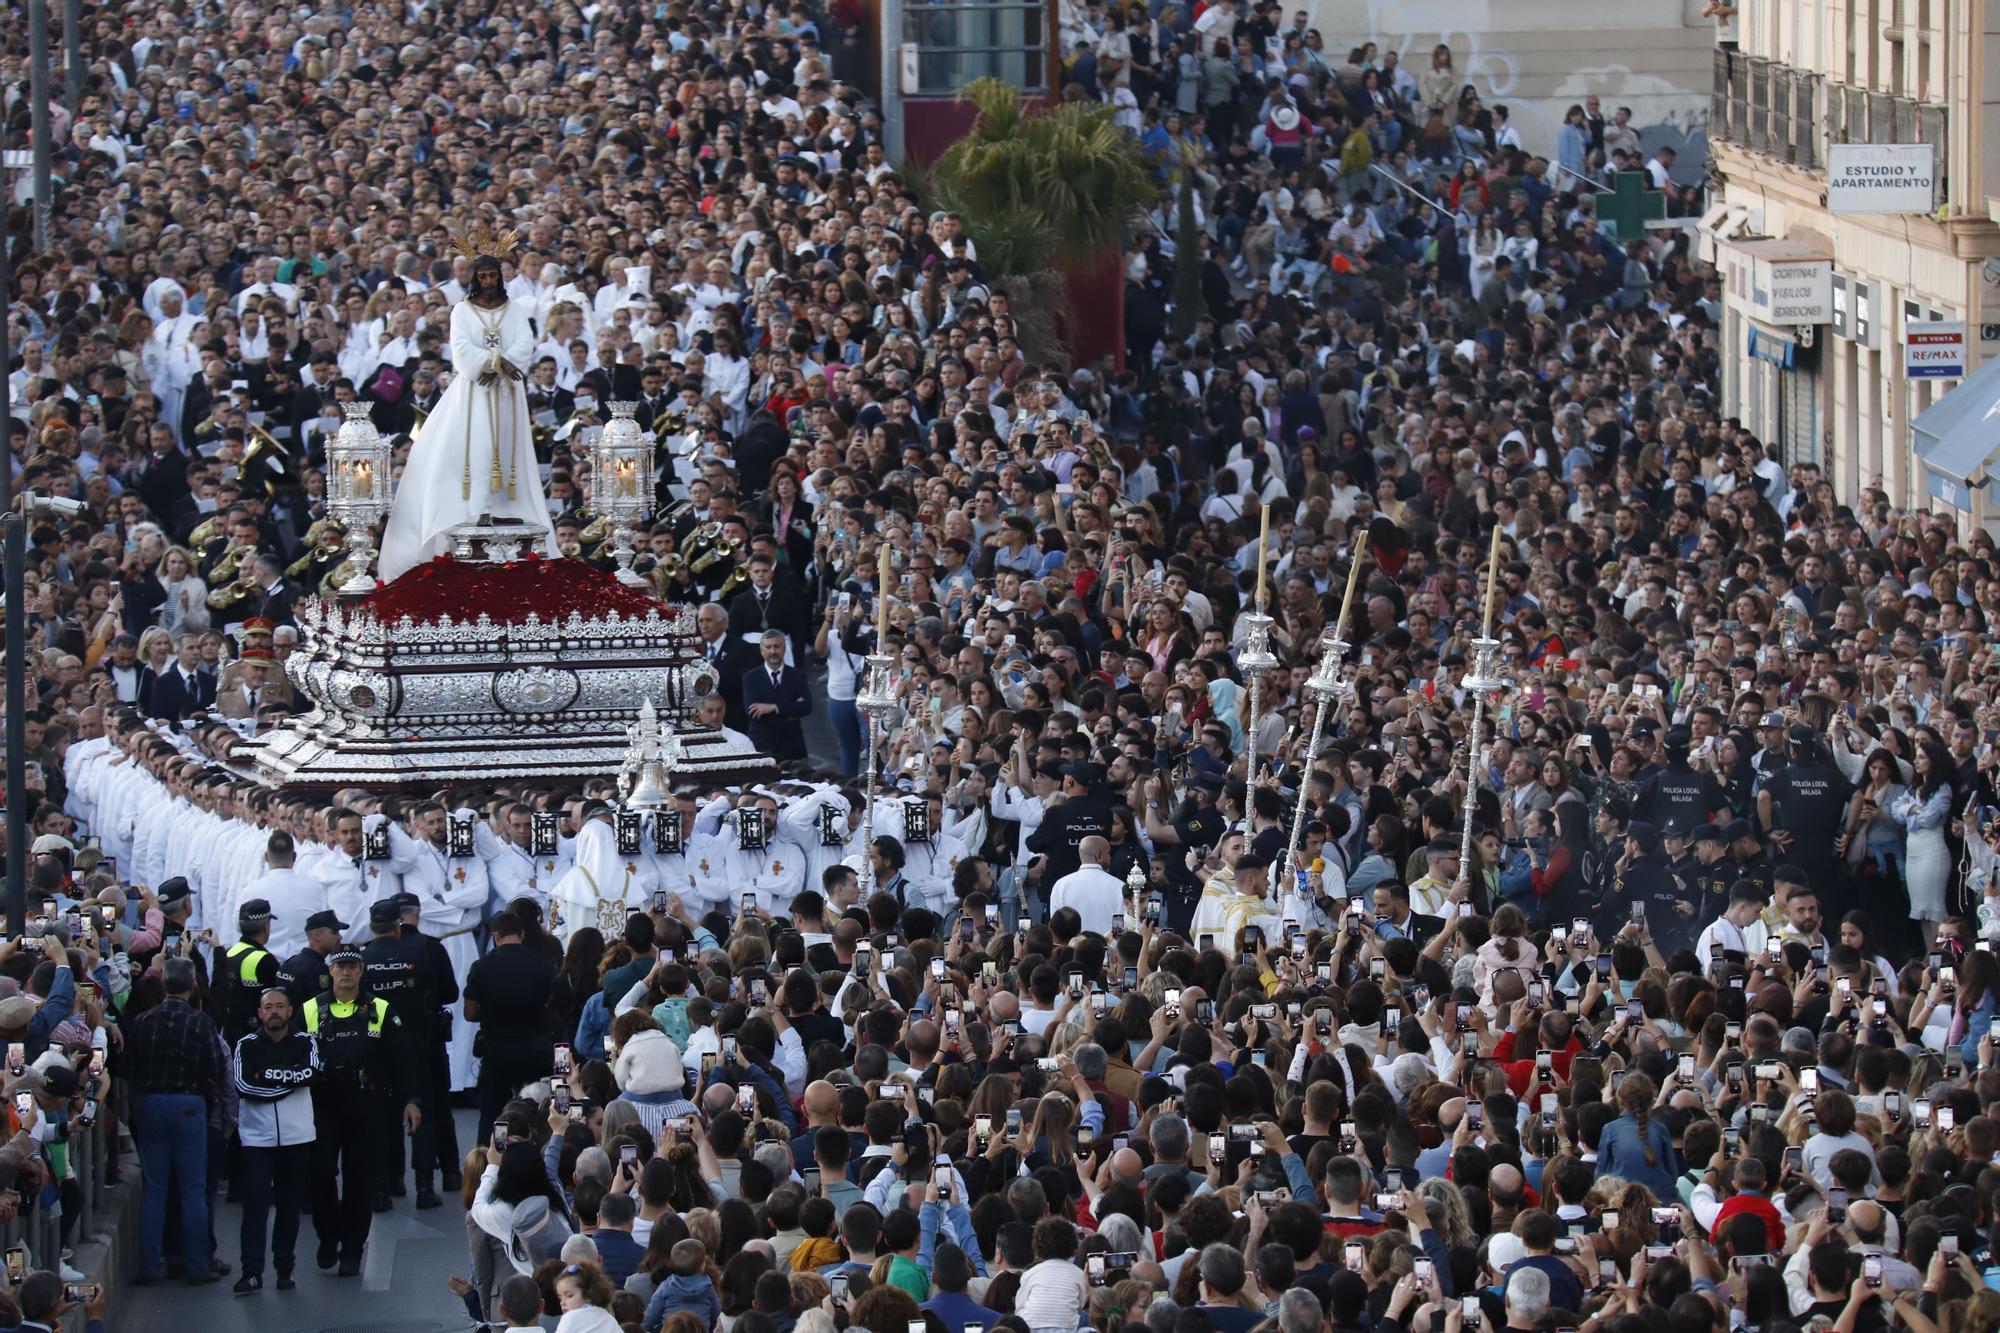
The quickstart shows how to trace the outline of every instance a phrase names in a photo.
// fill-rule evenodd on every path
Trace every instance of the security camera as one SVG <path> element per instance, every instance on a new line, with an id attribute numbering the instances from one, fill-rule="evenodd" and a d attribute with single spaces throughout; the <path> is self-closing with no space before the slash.
<path id="1" fill-rule="evenodd" d="M 31 511 L 63 517 L 76 517 L 86 512 L 87 507 L 84 502 L 69 498 L 49 496 L 45 497 L 29 492 L 26 497 L 28 506 Z"/>

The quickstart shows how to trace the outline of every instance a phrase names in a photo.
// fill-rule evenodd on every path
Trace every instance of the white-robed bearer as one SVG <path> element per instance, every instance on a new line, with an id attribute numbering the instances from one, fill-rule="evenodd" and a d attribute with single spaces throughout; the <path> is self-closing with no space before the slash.
<path id="1" fill-rule="evenodd" d="M 780 813 L 780 829 L 799 850 L 804 862 L 804 889 L 824 891 L 826 870 L 844 861 L 859 848 L 858 838 L 861 825 L 861 799 L 829 784 L 818 787 L 806 795 L 792 799 Z"/>
<path id="2" fill-rule="evenodd" d="M 290 833 L 276 829 L 265 838 L 265 873 L 249 883 L 243 891 L 246 898 L 268 902 L 271 919 L 270 934 L 265 947 L 279 959 L 288 959 L 305 946 L 307 918 L 327 907 L 327 895 L 324 883 L 297 869 L 295 844 Z"/>
<path id="3" fill-rule="evenodd" d="M 427 802 L 416 807 L 411 816 L 411 835 L 392 823 L 388 827 L 391 868 L 400 876 L 402 891 L 418 900 L 418 930 L 440 941 L 460 989 L 479 951 L 475 933 L 482 923 L 488 888 L 485 863 L 462 833 L 454 844 L 453 822 L 468 830 L 474 812 L 464 810 L 449 818 L 441 804 Z M 463 1019 L 463 999 L 452 1003 L 452 1030 L 447 1048 L 452 1092 L 471 1089 L 476 1083 L 472 1027 Z"/>
<path id="4" fill-rule="evenodd" d="M 534 850 L 534 811 L 524 803 L 507 803 L 499 809 L 495 827 L 482 826 L 476 833 L 478 849 L 486 862 L 489 881 L 489 910 L 499 910 L 518 898 L 530 899 L 546 913 L 549 886 L 555 881 L 543 879 L 543 859 L 536 856 Z"/>
<path id="5" fill-rule="evenodd" d="M 958 900 L 954 885 L 958 866 L 971 857 L 971 851 L 957 837 L 942 830 L 942 797 L 933 793 L 925 797 L 908 796 L 896 799 L 886 825 L 878 803 L 877 828 L 897 838 L 902 847 L 904 859 L 902 874 L 909 887 L 905 906 L 921 906 L 938 918 L 938 938 L 943 938 L 955 915 Z"/>
<path id="6" fill-rule="evenodd" d="M 712 802 L 697 820 L 697 842 L 690 851 L 697 876 L 695 890 L 707 910 L 721 910 L 733 918 L 740 909 L 744 896 L 749 894 L 756 909 L 768 916 L 783 920 L 798 892 L 806 886 L 807 852 L 779 827 L 776 797 L 760 790 L 711 825 Z"/>
<path id="7" fill-rule="evenodd" d="M 364 856 L 363 817 L 347 807 L 336 806 L 325 812 L 325 850 L 311 861 L 309 873 L 324 886 L 325 906 L 349 925 L 344 937 L 347 943 L 364 944 L 369 937 L 367 922 L 368 909 L 375 899 L 371 886 L 372 882 Z"/>

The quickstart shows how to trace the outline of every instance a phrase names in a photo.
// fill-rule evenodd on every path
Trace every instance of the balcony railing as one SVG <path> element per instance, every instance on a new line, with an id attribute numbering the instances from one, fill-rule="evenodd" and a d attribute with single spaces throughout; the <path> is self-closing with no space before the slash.
<path id="1" fill-rule="evenodd" d="M 1930 144 L 1936 156 L 1939 199 L 1945 197 L 1946 107 L 1825 81 L 1823 76 L 1738 51 L 1719 48 L 1714 52 L 1714 75 L 1709 136 L 1808 170 L 1823 169 L 1828 144 Z"/>

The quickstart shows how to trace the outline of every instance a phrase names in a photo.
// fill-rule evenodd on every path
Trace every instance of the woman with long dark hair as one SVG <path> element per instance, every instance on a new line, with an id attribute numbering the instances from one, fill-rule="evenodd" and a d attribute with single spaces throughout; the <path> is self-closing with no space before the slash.
<path id="1" fill-rule="evenodd" d="M 1952 868 L 1951 856 L 1945 842 L 1944 829 L 1951 816 L 1953 764 L 1948 751 L 1934 739 L 1919 740 L 1913 757 L 1914 783 L 1881 811 L 1906 831 L 1905 868 L 1910 916 L 1921 924 L 1924 948 L 1928 950 L 1946 913 L 1945 895 Z"/>
<path id="2" fill-rule="evenodd" d="M 549 1011 L 552 1029 L 566 1040 L 576 1030 L 584 1005 L 598 991 L 600 967 L 605 950 L 603 934 L 596 927 L 582 927 L 571 934 L 561 967 L 551 989 Z"/>
<path id="3" fill-rule="evenodd" d="M 540 1152 L 530 1140 L 512 1141 L 496 1160 L 489 1158 L 470 1211 L 477 1225 L 507 1248 L 509 1260 L 519 1273 L 532 1276 L 539 1261 L 557 1256 L 570 1233 L 566 1221 L 568 1206 L 557 1184 L 551 1179 Z"/>

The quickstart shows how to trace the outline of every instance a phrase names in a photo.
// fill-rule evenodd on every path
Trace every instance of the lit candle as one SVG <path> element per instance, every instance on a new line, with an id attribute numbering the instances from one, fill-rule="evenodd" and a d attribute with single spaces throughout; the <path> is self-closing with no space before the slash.
<path id="1" fill-rule="evenodd" d="M 1363 543 L 1355 549 L 1352 556 L 1349 575 L 1336 625 L 1338 634 L 1344 636 L 1347 629 L 1352 604 L 1358 584 L 1359 575 L 1367 555 L 1368 547 L 1364 537 Z"/>
<path id="2" fill-rule="evenodd" d="M 1500 545 L 1502 533 L 1497 520 L 1492 534 L 1486 595 L 1484 637 L 1490 639 L 1493 634 L 1497 600 Z"/>
<path id="3" fill-rule="evenodd" d="M 357 498 L 372 496 L 372 465 L 366 460 L 357 460 L 352 464 L 351 473 L 353 494 Z"/>
<path id="4" fill-rule="evenodd" d="M 1255 607 L 1259 613 L 1263 610 L 1265 599 L 1270 509 L 1268 505 L 1262 506 L 1257 557 L 1258 562 Z"/>
<path id="5" fill-rule="evenodd" d="M 878 627 L 877 653 L 886 651 L 886 638 L 888 631 L 888 617 L 889 609 L 887 588 L 890 575 L 890 547 L 885 539 L 879 547 L 879 556 L 877 586 L 878 596 Z"/>

